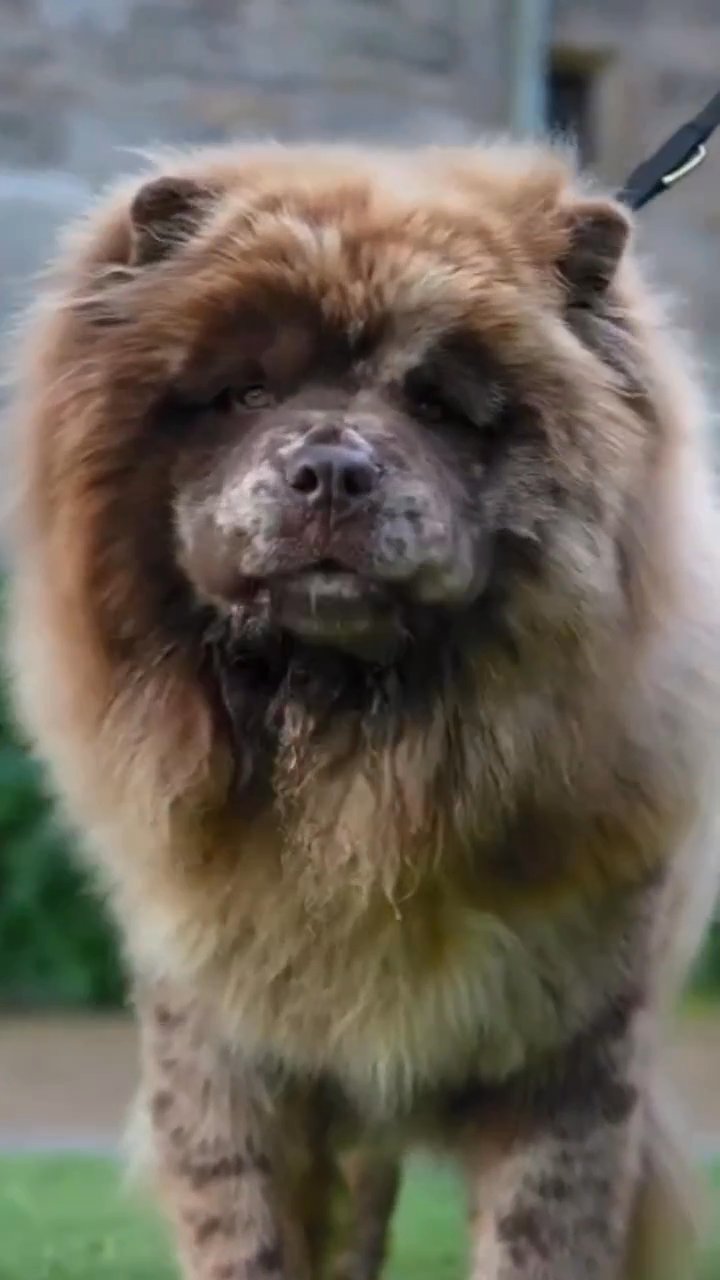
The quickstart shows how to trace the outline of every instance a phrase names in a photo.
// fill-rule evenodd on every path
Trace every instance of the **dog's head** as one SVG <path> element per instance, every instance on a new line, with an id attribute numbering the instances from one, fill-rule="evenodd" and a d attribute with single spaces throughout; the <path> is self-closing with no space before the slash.
<path id="1" fill-rule="evenodd" d="M 578 194 L 562 160 L 552 154 L 496 151 L 397 154 L 277 149 L 194 158 L 119 198 L 82 237 L 50 346 L 56 381 L 44 377 L 43 438 L 35 475 L 41 521 L 55 539 L 59 575 L 107 647 L 140 670 L 173 649 L 212 654 L 226 703 L 234 680 L 269 701 L 296 668 L 360 705 L 392 687 L 396 697 L 431 699 L 450 669 L 517 660 L 542 683 L 544 653 L 621 618 L 630 609 L 635 570 L 627 513 L 639 510 L 648 436 L 642 348 L 623 300 L 623 252 L 630 227 L 615 203 Z"/>

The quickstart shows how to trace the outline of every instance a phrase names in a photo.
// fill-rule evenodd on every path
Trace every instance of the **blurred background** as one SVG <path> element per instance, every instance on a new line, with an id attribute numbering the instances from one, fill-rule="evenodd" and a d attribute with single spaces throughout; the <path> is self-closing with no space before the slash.
<path id="1" fill-rule="evenodd" d="M 288 139 L 347 136 L 402 141 L 467 141 L 496 128 L 522 134 L 561 131 L 573 137 L 583 160 L 606 183 L 619 186 L 629 171 L 720 88 L 720 0 L 591 0 L 0 0 L 0 329 L 10 329 L 13 316 L 32 292 L 32 278 L 51 252 L 56 228 L 114 174 L 140 166 L 135 149 L 175 141 L 202 143 L 246 136 Z M 134 1046 L 122 1008 L 124 994 L 114 937 L 67 855 L 72 841 L 57 825 L 42 776 L 21 748 L 5 701 L 0 701 L 0 1144 L 114 1140 L 132 1081 Z M 695 335 L 711 383 L 720 388 L 720 137 L 702 169 L 641 215 L 641 240 L 660 279 L 679 295 L 679 315 Z M 720 1138 L 720 1109 L 711 1083 L 720 1063 L 720 941 L 715 930 L 699 966 L 671 1053 L 689 1089 L 699 1131 Z"/>

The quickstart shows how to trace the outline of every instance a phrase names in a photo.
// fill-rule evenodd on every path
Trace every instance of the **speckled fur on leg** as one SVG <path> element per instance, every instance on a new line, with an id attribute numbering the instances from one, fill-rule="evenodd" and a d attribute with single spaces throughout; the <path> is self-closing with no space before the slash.
<path id="1" fill-rule="evenodd" d="M 637 1152 L 636 1126 L 629 1120 L 618 1125 L 601 1122 L 579 1137 L 549 1132 L 522 1148 L 507 1152 L 494 1171 L 478 1188 L 480 1209 L 475 1220 L 473 1280 L 597 1280 L 621 1280 L 626 1235 L 631 1207 L 630 1176 Z"/>
<path id="2" fill-rule="evenodd" d="M 288 1153 L 285 1146 L 280 1157 L 278 1133 L 287 1141 L 287 1124 L 281 1126 L 282 1108 L 268 1093 L 261 1078 L 241 1069 L 213 1034 L 213 1028 L 198 1011 L 163 994 L 144 996 L 140 1003 L 144 1067 L 144 1086 L 152 1127 L 154 1160 L 160 1193 L 174 1222 L 186 1276 L 195 1280 L 302 1280 L 310 1274 L 306 1243 L 292 1212 Z"/>
<path id="3" fill-rule="evenodd" d="M 533 1089 L 532 1082 L 521 1082 L 517 1101 L 510 1101 L 505 1123 L 478 1127 L 475 1152 L 470 1161 L 471 1198 L 473 1207 L 473 1280 L 623 1280 L 643 1149 L 643 1108 L 637 1080 L 635 1039 L 631 1022 L 621 1035 L 618 1026 L 578 1044 L 561 1065 L 551 1064 L 548 1083 Z"/>

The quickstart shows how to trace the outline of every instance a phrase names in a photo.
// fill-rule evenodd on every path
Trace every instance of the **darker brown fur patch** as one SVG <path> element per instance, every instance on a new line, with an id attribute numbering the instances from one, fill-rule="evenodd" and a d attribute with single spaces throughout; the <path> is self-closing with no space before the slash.
<path id="1" fill-rule="evenodd" d="M 248 1270 L 250 1274 L 259 1278 L 282 1270 L 283 1264 L 283 1252 L 280 1243 L 265 1246 L 248 1262 Z"/>
<path id="2" fill-rule="evenodd" d="M 160 1029 L 169 1033 L 179 1031 L 183 1025 L 185 1020 L 185 1016 L 181 1011 L 173 1009 L 163 1004 L 159 1004 L 155 1006 L 155 1018 Z"/>
<path id="3" fill-rule="evenodd" d="M 551 1257 L 551 1251 L 546 1236 L 546 1227 L 541 1207 L 528 1207 L 520 1205 L 498 1221 L 498 1234 L 500 1239 L 523 1253 L 527 1250 L 537 1257 L 546 1261 Z"/>
<path id="4" fill-rule="evenodd" d="M 166 1119 L 173 1106 L 174 1100 L 173 1094 L 168 1090 L 161 1089 L 154 1094 L 151 1103 L 152 1114 L 156 1122 L 160 1123 Z"/>
<path id="5" fill-rule="evenodd" d="M 539 1200 L 551 1200 L 561 1203 L 570 1197 L 572 1190 L 572 1183 L 570 1177 L 564 1177 L 559 1174 L 543 1175 L 537 1180 L 535 1188 Z"/>
<path id="6" fill-rule="evenodd" d="M 195 1244 L 200 1248 L 215 1237 L 220 1236 L 230 1237 L 232 1233 L 232 1225 L 222 1217 L 216 1216 L 210 1216 L 197 1223 L 193 1229 Z"/>
<path id="7" fill-rule="evenodd" d="M 196 1190 L 200 1190 L 213 1182 L 241 1177 L 246 1174 L 250 1166 L 246 1155 L 235 1154 L 202 1161 L 190 1159 L 184 1159 L 179 1167 L 179 1171 L 185 1176 Z"/>

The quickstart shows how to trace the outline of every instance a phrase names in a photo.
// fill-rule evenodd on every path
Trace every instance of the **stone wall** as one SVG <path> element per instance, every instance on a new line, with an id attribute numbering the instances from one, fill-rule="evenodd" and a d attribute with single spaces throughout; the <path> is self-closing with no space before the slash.
<path id="1" fill-rule="evenodd" d="M 171 141 L 203 142 L 244 135 L 290 138 L 357 134 L 372 137 L 456 139 L 470 136 L 481 120 L 500 119 L 501 80 L 493 51 L 499 42 L 494 6 L 441 0 L 0 0 L 0 318 L 26 293 L 27 276 L 48 254 L 55 225 L 87 201 L 90 191 L 120 169 L 138 164 L 131 150 Z"/>
<path id="2" fill-rule="evenodd" d="M 0 0 L 0 324 L 27 294 L 30 275 L 50 253 L 56 224 L 81 206 L 108 176 L 139 163 L 130 149 L 171 141 L 201 142 L 241 135 L 295 137 L 356 135 L 393 139 L 463 140 L 504 123 L 504 0 Z M 614 182 L 717 87 L 720 38 L 720 0 L 685 0 L 682 17 L 674 0 L 555 0 L 554 40 L 564 56 L 592 66 L 598 141 L 597 166 L 604 179 Z M 665 281 L 688 292 L 687 314 L 713 359 L 720 346 L 720 140 L 703 172 L 642 216 L 643 241 L 656 256 Z"/>

